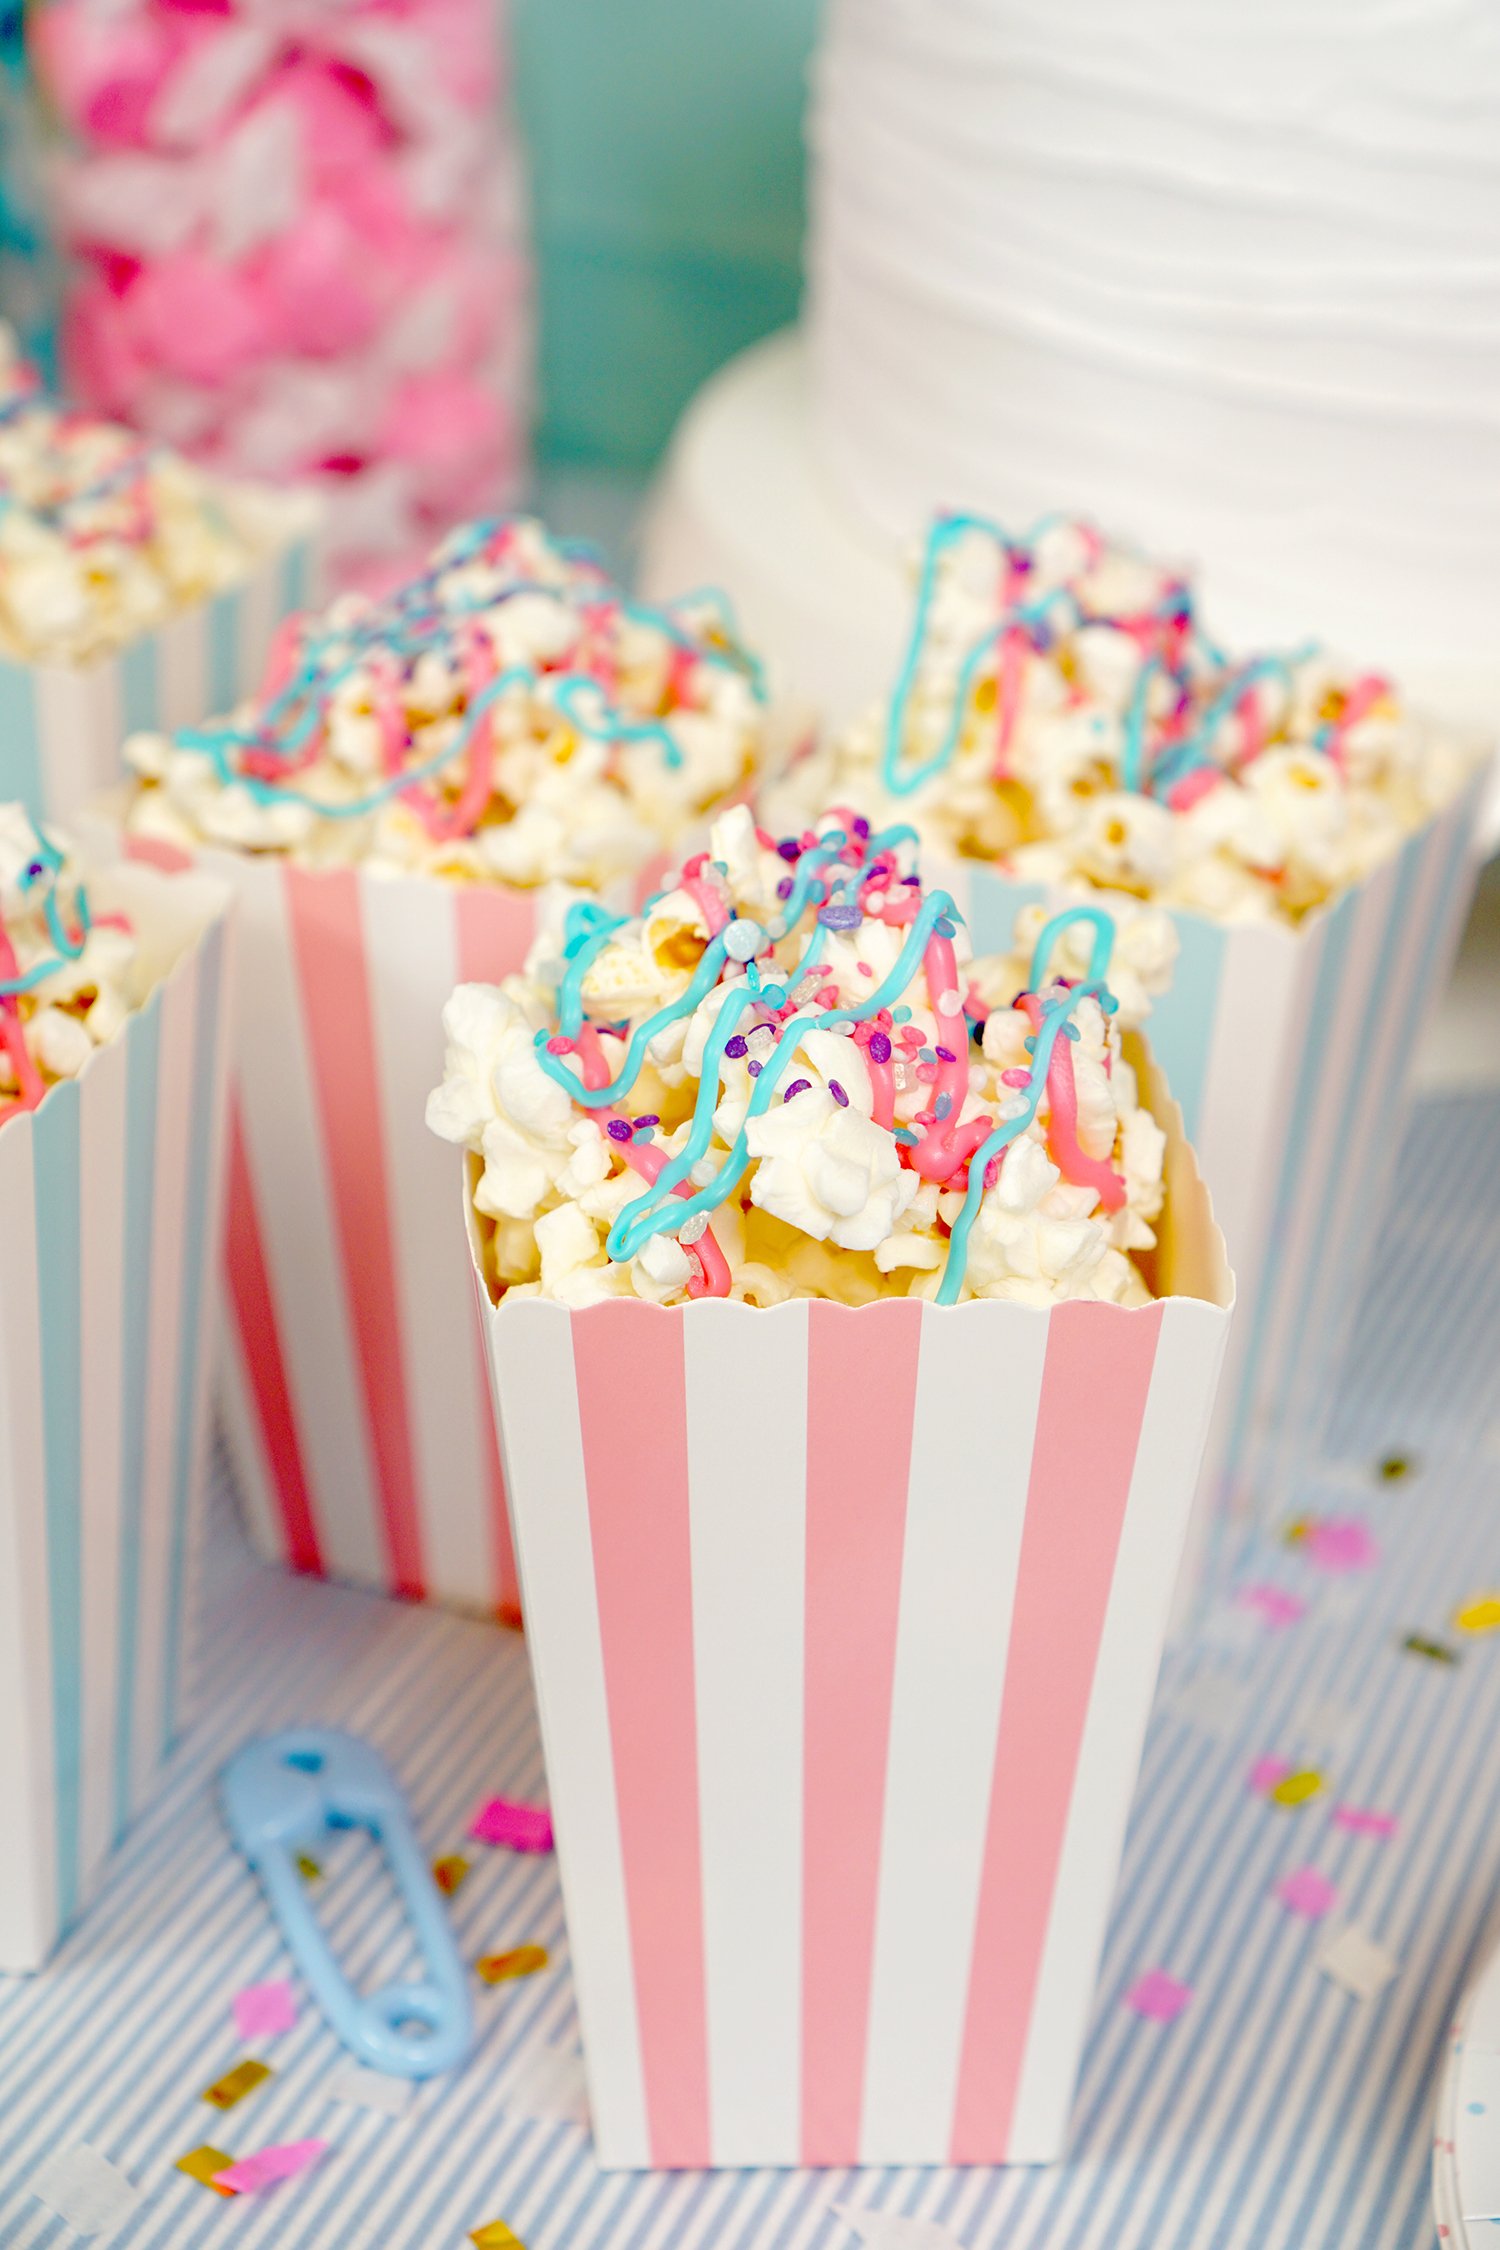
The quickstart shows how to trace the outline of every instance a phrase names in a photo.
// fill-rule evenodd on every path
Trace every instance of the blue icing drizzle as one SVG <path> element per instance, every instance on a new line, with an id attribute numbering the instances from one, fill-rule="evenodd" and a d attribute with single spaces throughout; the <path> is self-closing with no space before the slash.
<path id="1" fill-rule="evenodd" d="M 31 969 L 15 977 L 0 979 L 0 999 L 13 998 L 33 989 L 81 955 L 93 925 L 86 891 L 81 882 L 74 891 L 74 906 L 79 932 L 77 943 L 70 940 L 57 895 L 56 879 L 64 865 L 64 854 L 27 815 L 34 839 L 32 859 L 20 878 L 20 888 L 27 893 L 51 878 L 41 903 L 44 917 L 57 954 L 34 965 Z"/>
<path id="2" fill-rule="evenodd" d="M 1047 645 L 1052 612 L 1060 605 L 1070 610 L 1073 628 L 1095 621 L 1067 586 L 1057 586 L 1042 596 L 1009 604 L 979 634 L 961 659 L 943 735 L 929 757 L 903 767 L 904 738 L 944 554 L 957 539 L 976 530 L 994 541 L 1011 560 L 1028 559 L 1040 537 L 1066 519 L 1056 513 L 1042 518 L 1017 540 L 989 517 L 962 514 L 938 518 L 928 534 L 910 633 L 891 698 L 882 746 L 881 777 L 885 789 L 894 796 L 909 796 L 950 766 L 958 747 L 976 673 L 1003 633 L 1020 628 L 1039 650 Z M 1160 675 L 1187 685 L 1188 662 L 1175 669 L 1155 653 L 1140 667 L 1125 716 L 1119 775 L 1123 789 L 1164 798 L 1188 772 L 1216 763 L 1211 743 L 1222 721 L 1257 679 L 1278 678 L 1289 683 L 1294 667 L 1308 659 L 1317 644 L 1308 643 L 1286 656 L 1266 655 L 1235 668 L 1190 735 L 1152 757 L 1146 748 L 1147 701 L 1152 680 Z M 1181 616 L 1192 653 L 1213 671 L 1226 670 L 1228 659 L 1196 619 L 1190 590 L 1174 582 L 1152 612 L 1166 621 Z M 1322 749 L 1329 736 L 1321 728 L 1313 743 Z"/>
<path id="3" fill-rule="evenodd" d="M 509 665 L 469 700 L 462 722 L 442 751 L 391 776 L 356 799 L 332 804 L 296 787 L 287 779 L 242 771 L 238 761 L 248 751 L 296 756 L 319 730 L 333 695 L 367 657 L 379 654 L 408 670 L 426 653 L 443 651 L 464 621 L 522 595 L 608 605 L 633 622 L 649 625 L 698 661 L 742 676 L 758 704 L 766 700 L 760 662 L 738 642 L 730 605 L 721 606 L 716 634 L 697 636 L 672 611 L 625 598 L 603 574 L 590 594 L 528 578 L 517 578 L 479 595 L 436 598 L 439 578 L 469 560 L 517 518 L 481 520 L 453 535 L 429 567 L 367 615 L 307 637 L 298 673 L 264 704 L 250 727 L 224 722 L 179 731 L 178 746 L 208 756 L 221 783 L 240 785 L 261 805 L 283 800 L 335 821 L 361 817 L 378 810 L 412 785 L 429 779 L 464 753 L 482 716 L 509 688 L 538 686 L 539 676 L 530 665 Z M 669 727 L 656 720 L 631 719 L 613 705 L 600 682 L 586 671 L 568 671 L 545 675 L 556 707 L 569 724 L 591 739 L 612 743 L 655 743 L 669 767 L 680 768 L 684 756 Z M 595 565 L 592 551 L 581 541 L 555 541 L 550 543 L 565 560 Z M 585 690 L 598 708 L 580 708 L 578 698 Z"/>
<path id="4" fill-rule="evenodd" d="M 760 988 L 754 961 L 746 964 L 745 982 L 727 986 L 705 1046 L 689 1131 L 681 1149 L 615 1219 L 606 1241 L 607 1254 L 618 1263 L 634 1258 L 648 1239 L 720 1208 L 737 1188 L 749 1164 L 747 1123 L 768 1111 L 790 1058 L 806 1033 L 869 1020 L 886 1008 L 910 1018 L 900 999 L 920 968 L 931 936 L 954 933 L 963 921 L 951 896 L 941 889 L 924 898 L 892 968 L 875 989 L 858 1001 L 797 1017 L 780 1026 L 753 1082 L 744 1122 L 712 1177 L 685 1197 L 674 1193 L 708 1152 L 728 1047 L 748 1009 L 783 986 Z M 1077 986 L 1042 998 L 1043 1022 L 1032 1048 L 1024 1113 L 998 1127 L 969 1160 L 969 1185 L 963 1208 L 954 1223 L 938 1303 L 956 1302 L 966 1272 L 969 1235 L 983 1195 L 986 1166 L 1033 1121 L 1040 1101 L 1052 1052 L 1059 1035 L 1078 1036 L 1069 1019 L 1081 1000 L 1093 996 L 1111 1014 L 1117 1005 L 1104 984 L 1114 942 L 1114 923 L 1104 910 L 1080 905 L 1055 914 L 1039 935 L 1030 970 L 1034 990 L 1059 935 L 1078 922 L 1093 926 L 1088 978 Z M 536 1032 L 536 1061 L 584 1109 L 606 1108 L 631 1091 L 653 1040 L 666 1026 L 687 1020 L 717 984 L 726 959 L 722 934 L 712 939 L 684 992 L 634 1028 L 617 1075 L 604 1087 L 589 1089 L 561 1056 L 551 1052 L 546 1028 Z M 564 948 L 567 965 L 558 986 L 558 1021 L 564 1037 L 576 1039 L 585 1022 L 582 988 L 588 966 L 621 923 L 596 907 L 571 909 Z M 838 862 L 838 889 L 859 885 L 896 842 L 910 841 L 910 831 L 900 826 L 863 840 L 859 865 Z M 836 829 L 800 857 L 794 894 L 806 909 L 816 879 L 849 841 Z M 815 968 L 823 931 L 817 924 L 799 961 L 782 979 L 790 990 Z M 895 1126 L 894 1137 L 910 1145 L 919 1138 L 909 1127 Z M 789 902 L 779 935 L 788 935 L 795 924 Z M 802 860 L 815 863 L 804 882 Z"/>

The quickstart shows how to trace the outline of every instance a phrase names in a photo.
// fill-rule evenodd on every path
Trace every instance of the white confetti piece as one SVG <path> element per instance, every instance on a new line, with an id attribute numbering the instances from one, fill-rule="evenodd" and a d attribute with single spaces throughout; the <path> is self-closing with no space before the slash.
<path id="1" fill-rule="evenodd" d="M 501 2098 L 506 2111 L 521 2116 L 588 2126 L 589 2114 L 583 2059 L 576 2050 L 549 2046 L 524 2053 L 502 2084 Z"/>
<path id="2" fill-rule="evenodd" d="M 1206 1670 L 1199 1672 L 1172 1692 L 1165 1707 L 1170 1714 L 1214 1739 L 1222 1740 L 1237 1729 L 1244 1716 L 1248 1700 L 1248 1685 L 1244 1680 L 1223 1671 Z"/>
<path id="3" fill-rule="evenodd" d="M 1320 1754 L 1336 1756 L 1346 1749 L 1358 1723 L 1358 1715 L 1347 1706 L 1330 1697 L 1309 1697 L 1297 1710 L 1294 1721 L 1294 1731 L 1300 1743 Z"/>
<path id="4" fill-rule="evenodd" d="M 350 2064 L 340 2069 L 325 2085 L 325 2093 L 332 2100 L 397 2117 L 404 2116 L 411 2108 L 417 2089 L 412 2081 Z"/>
<path id="5" fill-rule="evenodd" d="M 1356 1925 L 1347 1924 L 1330 1933 L 1318 1951 L 1315 1964 L 1324 1974 L 1356 1998 L 1367 2001 L 1397 1975 L 1400 1964 L 1391 1954 Z"/>
<path id="6" fill-rule="evenodd" d="M 85 2143 L 53 2153 L 30 2182 L 30 2192 L 62 2219 L 77 2235 L 98 2239 L 116 2231 L 142 2204 L 141 2192 L 107 2158 Z"/>
<path id="7" fill-rule="evenodd" d="M 964 2250 L 958 2237 L 938 2222 L 885 2211 L 871 2210 L 837 2204 L 833 2209 L 860 2237 L 867 2250 Z"/>

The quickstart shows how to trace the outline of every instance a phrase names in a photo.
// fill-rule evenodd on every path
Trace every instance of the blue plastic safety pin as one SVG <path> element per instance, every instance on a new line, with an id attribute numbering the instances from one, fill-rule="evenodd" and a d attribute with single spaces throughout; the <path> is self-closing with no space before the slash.
<path id="1" fill-rule="evenodd" d="M 334 1729 L 294 1729 L 247 1745 L 224 1768 L 220 1783 L 223 1814 L 235 1842 L 259 1874 L 287 1944 L 322 2013 L 341 2042 L 365 2063 L 384 2072 L 418 2080 L 452 2068 L 464 2058 L 471 2040 L 472 2018 L 468 1985 L 442 1901 L 416 1839 L 403 1798 L 383 1761 L 367 1744 Z M 418 1935 L 426 1973 L 422 1982 L 394 1984 L 364 1997 L 344 1977 L 310 1904 L 295 1860 L 316 1848 L 330 1830 L 362 1828 L 386 1848 L 397 1887 Z"/>

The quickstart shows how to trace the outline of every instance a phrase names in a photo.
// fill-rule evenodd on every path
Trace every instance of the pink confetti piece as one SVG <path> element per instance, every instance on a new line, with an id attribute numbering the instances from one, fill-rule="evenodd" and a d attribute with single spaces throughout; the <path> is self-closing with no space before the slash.
<path id="1" fill-rule="evenodd" d="M 1334 1807 L 1331 1817 L 1334 1825 L 1347 1832 L 1387 1840 L 1397 1835 L 1399 1824 L 1397 1816 L 1382 1811 L 1345 1804 Z"/>
<path id="2" fill-rule="evenodd" d="M 215 2185 L 240 2193 L 256 2192 L 291 2177 L 312 2165 L 324 2154 L 330 2144 L 321 2138 L 268 2147 L 238 2161 L 215 2175 Z"/>
<path id="3" fill-rule="evenodd" d="M 1258 1583 L 1240 1589 L 1235 1598 L 1239 1607 L 1255 1611 L 1271 1627 L 1280 1629 L 1299 1621 L 1306 1614 L 1307 1604 L 1302 1598 L 1273 1585 Z"/>
<path id="4" fill-rule="evenodd" d="M 1338 1899 L 1337 1887 L 1319 1870 L 1310 1866 L 1304 1866 L 1287 1873 L 1273 1887 L 1274 1895 L 1291 1912 L 1308 1919 L 1318 1919 L 1332 1910 Z"/>
<path id="5" fill-rule="evenodd" d="M 234 1995 L 232 2005 L 236 2026 L 241 2036 L 247 2039 L 280 2035 L 294 2029 L 298 2019 L 298 2009 L 290 1980 L 279 1979 L 244 1988 Z"/>
<path id="6" fill-rule="evenodd" d="M 1252 1765 L 1248 1778 L 1249 1788 L 1256 1794 L 1266 1796 L 1294 1770 L 1289 1761 L 1263 1755 Z"/>
<path id="7" fill-rule="evenodd" d="M 1310 1562 L 1320 1569 L 1333 1574 L 1342 1574 L 1372 1567 L 1379 1559 L 1378 1546 L 1366 1523 L 1358 1517 L 1332 1517 L 1314 1521 L 1309 1527 L 1301 1549 Z"/>
<path id="8" fill-rule="evenodd" d="M 525 1852 L 550 1852 L 553 1848 L 553 1833 L 549 1810 L 496 1797 L 483 1804 L 468 1830 L 472 1839 L 490 1845 Z"/>
<path id="9" fill-rule="evenodd" d="M 1189 2004 L 1193 1997 L 1193 1988 L 1160 1969 L 1153 1969 L 1143 1974 L 1125 1995 L 1125 2003 L 1136 2013 L 1150 2020 L 1164 2023 L 1174 2020 Z"/>

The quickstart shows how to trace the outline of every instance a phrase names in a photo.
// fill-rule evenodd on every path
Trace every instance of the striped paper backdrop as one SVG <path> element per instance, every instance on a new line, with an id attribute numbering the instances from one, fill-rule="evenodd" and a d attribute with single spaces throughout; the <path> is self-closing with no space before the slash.
<path id="1" fill-rule="evenodd" d="M 0 801 L 20 800 L 39 817 L 67 817 L 119 779 L 121 744 L 132 731 L 190 726 L 231 708 L 260 684 L 274 628 L 285 615 L 317 603 L 321 593 L 319 542 L 303 538 L 270 559 L 242 584 L 199 604 L 115 655 L 82 665 L 25 665 L 0 658 Z"/>
<path id="2" fill-rule="evenodd" d="M 205 852 L 198 863 L 230 884 L 238 899 L 239 970 L 229 1148 L 227 1416 L 232 1453 L 259 1549 L 296 1567 L 386 1592 L 514 1618 L 518 1593 L 483 1355 L 471 1318 L 468 1251 L 453 1189 L 453 1155 L 424 1126 L 425 1102 L 443 1073 L 442 1009 L 456 984 L 519 970 L 536 932 L 543 894 L 342 870 L 310 871 L 275 858 Z"/>
<path id="3" fill-rule="evenodd" d="M 1208 1446 L 1184 1587 L 1218 1572 L 1213 1547 L 1230 1493 L 1265 1519 L 1280 1503 L 1296 1449 L 1316 1439 L 1363 1272 L 1376 1243 L 1370 1222 L 1383 1203 L 1400 1141 L 1418 1032 L 1444 987 L 1477 873 L 1475 823 L 1487 780 L 1481 774 L 1449 809 L 1371 878 L 1298 928 L 1216 925 L 1194 915 L 1173 914 L 1181 946 L 1172 988 L 1153 1006 L 1149 1034 L 1204 1172 L 1235 1271 L 1239 1308 Z M 966 863 L 943 871 L 968 921 L 976 953 L 1008 949 L 1020 906 L 1063 896 Z"/>
<path id="4" fill-rule="evenodd" d="M 141 869 L 125 869 L 95 883 L 96 903 L 119 906 L 175 965 L 114 1042 L 96 1052 L 79 1080 L 53 1088 L 38 1111 L 0 1126 L 0 1833 L 0 1970 L 34 1969 L 96 1885 L 108 1852 L 147 1790 L 177 1731 L 184 1625 L 204 1468 L 207 1325 L 220 1200 L 226 897 L 215 884 L 169 884 Z"/>
<path id="5" fill-rule="evenodd" d="M 1179 1181 L 1178 1235 L 1195 1238 L 1205 1297 L 1173 1296 L 1147 1307 L 792 1303 L 772 1310 L 706 1302 L 675 1311 L 620 1300 L 576 1314 L 551 1303 L 480 1304 L 503 1434 L 599 2155 L 606 2167 L 1042 2161 L 1059 2153 L 1227 1322 L 1228 1282 L 1204 1193 L 1189 1168 Z"/>

